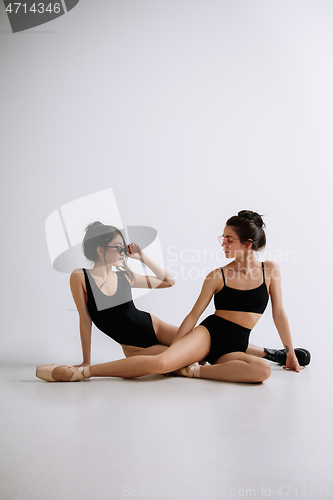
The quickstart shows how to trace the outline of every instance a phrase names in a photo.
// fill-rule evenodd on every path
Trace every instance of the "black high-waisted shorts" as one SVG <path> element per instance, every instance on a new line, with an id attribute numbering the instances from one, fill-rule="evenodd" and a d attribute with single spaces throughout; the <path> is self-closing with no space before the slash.
<path id="1" fill-rule="evenodd" d="M 200 324 L 207 328 L 211 337 L 211 347 L 206 359 L 210 364 L 214 364 L 220 356 L 232 352 L 238 352 L 236 351 L 246 352 L 249 341 L 249 337 L 251 330 L 213 314 L 204 319 Z"/>

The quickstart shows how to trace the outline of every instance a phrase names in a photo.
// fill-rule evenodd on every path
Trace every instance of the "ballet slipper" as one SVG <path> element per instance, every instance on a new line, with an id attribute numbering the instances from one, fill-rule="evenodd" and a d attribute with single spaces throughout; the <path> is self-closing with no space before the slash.
<path id="1" fill-rule="evenodd" d="M 196 378 L 200 378 L 200 364 L 197 362 L 194 363 L 186 367 L 180 369 L 180 371 L 181 375 L 192 378 L 192 377 Z"/>
<path id="2" fill-rule="evenodd" d="M 61 366 L 65 366 L 66 365 L 52 364 L 38 366 L 36 372 L 36 376 L 42 380 L 53 382 L 57 382 L 52 376 L 54 369 Z M 69 382 L 78 381 L 82 380 L 86 378 L 90 378 L 90 372 L 89 367 L 79 367 L 67 366 L 73 373 L 73 375 Z"/>
<path id="3" fill-rule="evenodd" d="M 52 374 L 53 370 L 62 365 L 56 364 L 49 364 L 47 365 L 42 365 L 37 367 L 36 372 L 36 377 L 41 378 L 39 379 L 47 381 L 52 382 L 57 380 L 53 379 Z"/>

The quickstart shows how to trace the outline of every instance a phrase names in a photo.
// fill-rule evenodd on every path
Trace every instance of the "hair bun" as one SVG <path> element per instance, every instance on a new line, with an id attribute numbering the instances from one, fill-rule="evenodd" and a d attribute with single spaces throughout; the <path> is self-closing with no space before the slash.
<path id="1" fill-rule="evenodd" d="M 252 221 L 259 227 L 261 228 L 265 226 L 265 225 L 262 219 L 262 216 L 255 212 L 248 210 L 243 210 L 239 212 L 238 211 L 238 216 Z"/>
<path id="2" fill-rule="evenodd" d="M 99 221 L 95 221 L 95 222 L 88 224 L 89 225 L 85 228 L 88 229 L 95 229 L 97 227 L 101 227 L 104 225 Z"/>
<path id="3" fill-rule="evenodd" d="M 95 221 L 95 222 L 88 224 L 85 229 L 86 237 L 87 238 L 89 239 L 97 237 L 107 233 L 109 229 L 105 226 L 99 221 Z"/>

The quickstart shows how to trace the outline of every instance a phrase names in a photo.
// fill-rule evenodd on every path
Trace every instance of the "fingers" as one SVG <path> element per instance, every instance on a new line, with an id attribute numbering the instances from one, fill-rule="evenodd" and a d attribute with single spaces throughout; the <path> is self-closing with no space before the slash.
<path id="1" fill-rule="evenodd" d="M 137 252 L 140 253 L 141 251 L 140 246 L 133 242 L 128 245 L 128 247 L 129 255 L 133 255 L 132 254 Z"/>
<path id="2" fill-rule="evenodd" d="M 295 364 L 295 371 L 298 372 L 302 369 L 304 369 L 304 367 L 301 367 L 298 362 Z"/>
<path id="3" fill-rule="evenodd" d="M 289 371 L 294 371 L 299 372 L 299 371 L 304 369 L 304 366 L 302 366 L 290 367 L 286 365 L 282 367 L 284 368 L 282 369 L 285 369 Z"/>

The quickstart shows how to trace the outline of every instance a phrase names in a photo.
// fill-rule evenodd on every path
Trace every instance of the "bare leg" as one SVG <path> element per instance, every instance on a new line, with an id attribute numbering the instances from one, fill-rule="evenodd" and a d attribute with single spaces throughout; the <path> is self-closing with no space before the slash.
<path id="1" fill-rule="evenodd" d="M 175 336 L 178 330 L 178 326 L 171 325 L 151 314 L 151 317 L 156 336 L 159 343 L 150 347 L 140 348 L 142 347 L 129 346 L 121 345 L 126 358 L 133 356 L 153 356 L 157 354 L 161 354 L 163 352 L 169 347 Z"/>
<path id="2" fill-rule="evenodd" d="M 146 348 L 140 348 L 133 346 L 126 346 L 122 345 L 123 351 L 126 357 L 141 355 L 156 355 L 161 353 L 165 351 L 170 345 L 178 330 L 177 326 L 169 324 L 158 318 L 152 315 L 151 316 L 154 330 L 159 343 L 153 346 Z"/>
<path id="3" fill-rule="evenodd" d="M 249 344 L 247 349 L 245 353 L 253 356 L 260 357 L 260 358 L 264 357 L 266 353 L 265 354 L 264 348 L 260 347 L 257 346 L 253 344 Z"/>
<path id="4" fill-rule="evenodd" d="M 166 350 L 170 346 L 158 344 L 147 348 L 139 348 L 131 346 L 122 346 L 123 351 L 126 357 L 130 357 L 140 355 L 146 356 L 149 355 L 156 355 L 160 354 Z"/>
<path id="5" fill-rule="evenodd" d="M 169 324 L 160 319 L 155 316 L 151 315 L 154 330 L 158 340 L 159 344 L 146 348 L 140 348 L 133 346 L 128 346 L 122 345 L 123 351 L 126 357 L 141 355 L 156 355 L 161 353 L 165 351 L 170 345 L 178 330 L 177 326 Z"/>
<path id="6" fill-rule="evenodd" d="M 210 336 L 206 328 L 202 326 L 198 326 L 192 331 L 162 353 L 155 355 L 138 355 L 123 359 L 97 365 L 90 366 L 90 374 L 94 377 L 111 377 L 134 378 L 150 374 L 161 374 L 170 372 L 188 365 L 196 361 L 203 360 L 208 353 L 210 348 Z M 54 379 L 66 381 L 70 379 L 72 374 L 69 368 L 63 366 L 55 369 L 52 374 Z"/>
<path id="7" fill-rule="evenodd" d="M 202 359 L 208 354 L 210 346 L 210 336 L 206 328 L 199 326 L 192 331 L 162 353 L 154 356 L 137 356 L 117 361 L 91 366 L 90 369 L 91 376 L 98 376 L 100 377 L 111 376 L 127 378 L 133 378 L 156 373 L 166 373 L 185 366 Z"/>
<path id="8" fill-rule="evenodd" d="M 170 346 L 172 341 L 174 338 L 178 330 L 177 326 L 167 323 L 153 315 L 151 315 L 154 330 L 158 340 L 160 344 Z"/>
<path id="9" fill-rule="evenodd" d="M 260 360 L 255 357 L 245 353 L 239 352 L 233 352 L 221 356 L 214 365 L 206 365 L 200 367 L 200 378 L 241 383 L 250 383 L 261 382 L 265 380 L 270 376 L 271 370 L 269 363 L 264 360 Z"/>
<path id="10" fill-rule="evenodd" d="M 138 348 L 131 346 L 122 346 L 125 356 L 128 357 L 140 355 L 153 355 L 162 353 L 170 345 L 178 330 L 178 327 L 167 323 L 155 316 L 151 314 L 153 326 L 157 337 L 160 343 L 154 346 L 147 348 Z M 255 345 L 250 343 L 246 352 L 246 353 L 257 357 L 263 358 L 266 354 L 263 347 L 259 347 Z"/>

